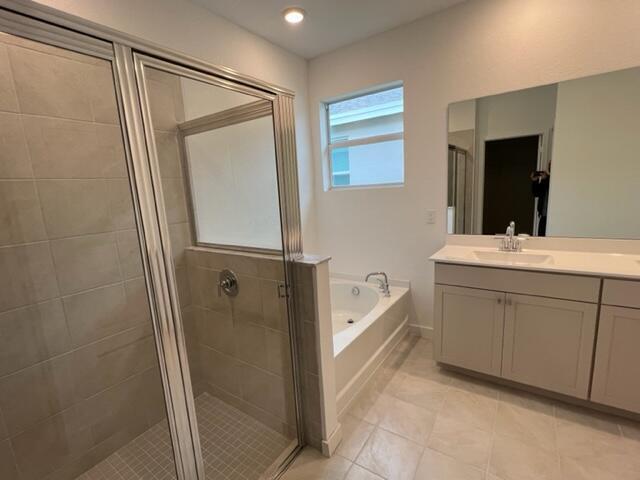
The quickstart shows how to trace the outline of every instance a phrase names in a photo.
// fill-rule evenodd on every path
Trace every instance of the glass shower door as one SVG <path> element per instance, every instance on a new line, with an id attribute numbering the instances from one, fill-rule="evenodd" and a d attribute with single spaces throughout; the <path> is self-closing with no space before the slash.
<path id="1" fill-rule="evenodd" d="M 171 479 L 176 476 L 149 301 L 128 167 L 119 116 L 112 61 L 0 32 L 0 478 L 9 480 L 98 479 L 140 478 Z"/>
<path id="2" fill-rule="evenodd" d="M 298 437 L 286 290 L 274 131 L 272 96 L 145 56 L 136 56 L 136 73 L 139 86 L 152 174 L 161 193 L 164 220 L 172 258 L 172 274 L 178 298 L 181 327 L 186 346 L 191 383 L 186 388 L 192 392 L 195 414 L 193 429 L 198 432 L 206 479 L 231 478 L 251 479 L 270 478 L 298 445 Z"/>

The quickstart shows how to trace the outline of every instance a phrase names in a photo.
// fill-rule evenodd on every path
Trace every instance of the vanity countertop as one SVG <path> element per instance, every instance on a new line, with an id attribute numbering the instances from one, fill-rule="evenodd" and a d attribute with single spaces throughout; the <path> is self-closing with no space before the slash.
<path id="1" fill-rule="evenodd" d="M 640 280 L 640 255 L 578 251 L 530 249 L 524 249 L 520 252 L 503 252 L 494 247 L 466 245 L 447 245 L 430 257 L 433 262 L 500 268 L 563 273 L 582 275 L 613 277 Z"/>

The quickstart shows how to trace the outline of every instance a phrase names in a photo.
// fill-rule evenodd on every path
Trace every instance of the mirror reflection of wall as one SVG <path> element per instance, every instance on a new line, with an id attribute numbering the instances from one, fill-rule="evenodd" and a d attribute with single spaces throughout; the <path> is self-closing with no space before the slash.
<path id="1" fill-rule="evenodd" d="M 502 234 L 511 220 L 516 222 L 517 232 L 537 236 L 593 237 L 602 238 L 640 238 L 640 218 L 628 215 L 625 206 L 640 204 L 640 160 L 634 148 L 640 126 L 640 67 L 451 104 L 449 108 L 449 178 L 448 233 L 493 235 Z M 459 160 L 459 152 L 465 152 L 467 160 Z"/>

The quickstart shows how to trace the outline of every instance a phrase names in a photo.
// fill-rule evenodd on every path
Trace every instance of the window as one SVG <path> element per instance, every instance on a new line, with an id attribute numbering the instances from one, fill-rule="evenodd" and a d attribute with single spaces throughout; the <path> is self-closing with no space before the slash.
<path id="1" fill-rule="evenodd" d="M 329 137 L 328 150 L 331 188 L 396 184 L 404 183 L 403 126 L 403 86 L 390 88 L 326 104 Z"/>

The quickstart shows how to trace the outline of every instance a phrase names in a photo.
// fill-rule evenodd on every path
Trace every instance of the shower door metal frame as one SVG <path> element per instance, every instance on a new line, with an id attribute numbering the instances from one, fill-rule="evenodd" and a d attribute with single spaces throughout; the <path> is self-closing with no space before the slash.
<path id="1" fill-rule="evenodd" d="M 152 61 L 163 61 L 230 85 L 235 89 L 247 88 L 254 95 L 257 90 L 273 102 L 277 173 L 286 286 L 291 287 L 294 261 L 302 256 L 301 222 L 300 218 L 293 101 L 293 92 L 222 66 L 217 66 L 28 0 L 0 0 L 0 31 L 105 59 L 111 61 L 135 216 L 158 356 L 178 480 L 205 480 L 184 339 L 177 304 L 177 291 L 169 249 L 168 232 L 158 175 L 153 172 L 158 169 L 157 160 L 150 159 L 135 69 L 134 56 L 139 55 Z M 304 443 L 300 382 L 300 371 L 294 301 L 290 287 L 287 301 L 298 439 L 298 445 L 280 465 L 285 466 L 293 459 Z"/>

